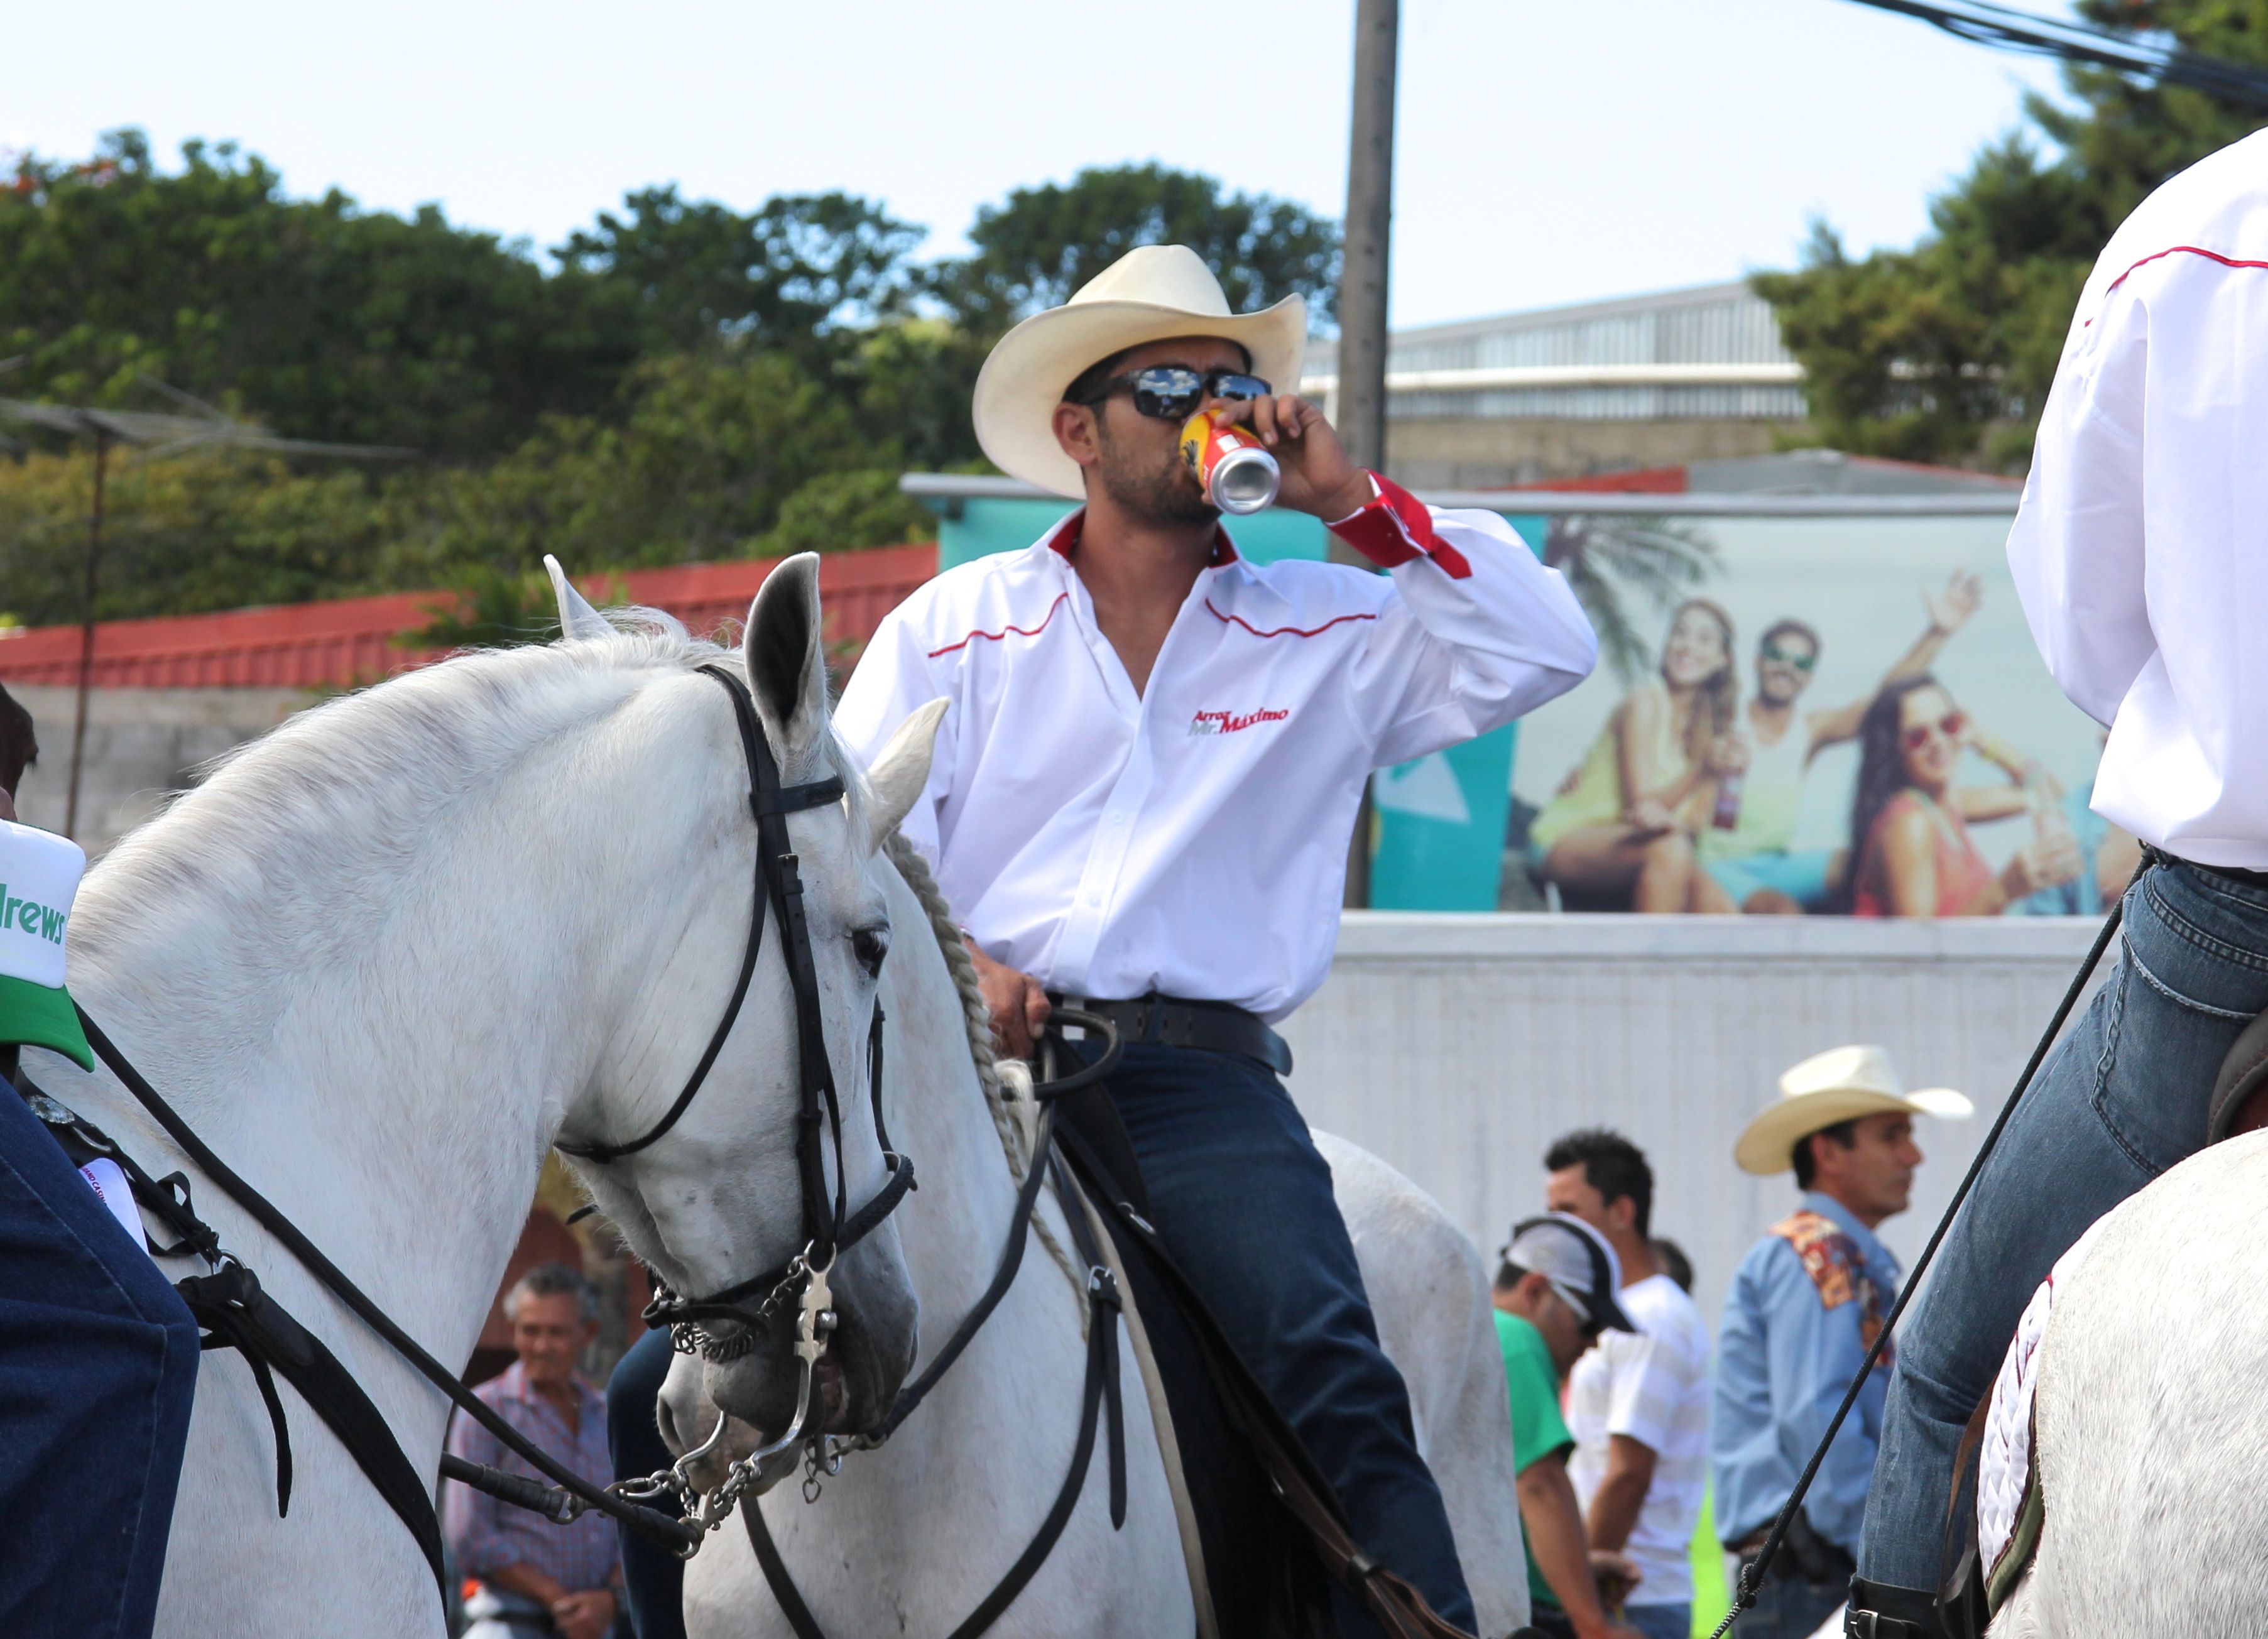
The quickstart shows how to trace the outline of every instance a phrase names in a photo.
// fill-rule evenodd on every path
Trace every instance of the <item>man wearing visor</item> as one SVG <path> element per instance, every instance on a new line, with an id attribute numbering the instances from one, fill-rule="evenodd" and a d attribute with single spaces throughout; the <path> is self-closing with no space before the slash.
<path id="1" fill-rule="evenodd" d="M 1628 1592 L 1638 1573 L 1625 1555 L 1592 1554 L 1579 1500 L 1567 1470 L 1576 1442 L 1563 1415 L 1559 1383 L 1605 1331 L 1638 1332 L 1618 1303 L 1622 1266 L 1611 1245 L 1593 1227 L 1568 1213 L 1553 1213 L 1521 1222 L 1502 1251 L 1492 1294 L 1509 1398 L 1534 1629 L 1555 1639 L 1645 1639 L 1640 1630 L 1609 1618 L 1599 1584 L 1605 1580 Z"/>
<path id="2" fill-rule="evenodd" d="M 1002 1044 L 1027 1054 L 1057 996 L 1113 1015 L 1129 1045 L 1108 1089 L 1138 1151 L 1158 1230 L 1337 1491 L 1364 1550 L 1414 1584 L 1440 1615 L 1470 1629 L 1475 1618 L 1438 1490 L 1417 1450 L 1404 1383 L 1382 1350 L 1330 1178 L 1283 1084 L 1291 1055 L 1270 1026 L 1312 993 L 1328 973 L 1338 924 L 1347 840 L 1368 774 L 1488 731 L 1569 689 L 1591 670 L 1596 643 L 1575 598 L 1493 512 L 1440 512 L 1348 460 L 1322 412 L 1295 395 L 1307 321 L 1300 298 L 1233 316 L 1213 274 L 1185 246 L 1134 250 L 1058 307 L 1024 321 L 996 346 L 976 387 L 975 425 L 983 450 L 1004 472 L 1084 503 L 1030 548 L 949 570 L 886 617 L 848 687 L 835 721 L 850 746 L 871 758 L 913 709 L 946 697 L 928 790 L 904 822 L 965 923 Z M 1279 504 L 1317 517 L 1386 574 L 1303 561 L 1258 565 L 1242 557 L 1176 447 L 1183 421 L 1202 408 L 1247 424 L 1282 466 Z M 1376 1631 L 1341 1599 L 1342 1632 Z"/>

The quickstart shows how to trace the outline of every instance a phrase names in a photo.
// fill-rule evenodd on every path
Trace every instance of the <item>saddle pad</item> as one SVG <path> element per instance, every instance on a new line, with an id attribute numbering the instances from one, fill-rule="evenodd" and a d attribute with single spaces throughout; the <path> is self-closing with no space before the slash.
<path id="1" fill-rule="evenodd" d="M 2053 1309 L 2058 1283 L 2068 1281 L 2085 1258 L 2103 1223 L 2100 1218 L 2058 1260 L 2023 1311 L 1993 1386 L 1979 1450 L 1976 1505 L 1979 1564 L 1984 1567 L 1987 1608 L 1996 1612 L 2022 1576 L 2037 1545 L 2043 1506 L 2033 1464 L 2033 1416 L 2043 1342 Z"/>

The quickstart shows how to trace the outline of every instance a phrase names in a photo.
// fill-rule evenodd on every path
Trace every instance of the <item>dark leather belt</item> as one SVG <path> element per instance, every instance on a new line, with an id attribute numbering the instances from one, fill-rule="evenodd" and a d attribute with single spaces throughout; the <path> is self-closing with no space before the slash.
<path id="1" fill-rule="evenodd" d="M 1292 1072 L 1292 1055 L 1286 1041 L 1255 1014 L 1232 1004 L 1167 997 L 1153 994 L 1131 1000 L 1101 1000 L 1050 995 L 1051 1000 L 1080 1007 L 1106 1018 L 1117 1027 L 1125 1045 L 1156 1044 L 1243 1055 L 1269 1066 L 1280 1077 Z"/>
<path id="2" fill-rule="evenodd" d="M 2157 865 L 2182 865 L 2191 870 L 2220 877 L 2255 889 L 2268 890 L 2268 873 L 2237 867 L 2210 865 L 2190 860 L 2144 843 L 2142 852 L 2146 864 Z"/>

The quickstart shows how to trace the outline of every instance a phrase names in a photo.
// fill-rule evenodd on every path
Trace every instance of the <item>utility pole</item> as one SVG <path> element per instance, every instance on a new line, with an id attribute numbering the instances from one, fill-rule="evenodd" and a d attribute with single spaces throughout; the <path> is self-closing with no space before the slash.
<path id="1" fill-rule="evenodd" d="M 1398 48 L 1398 0 L 1357 0 L 1352 82 L 1350 158 L 1343 237 L 1343 266 L 1337 304 L 1340 334 L 1336 370 L 1336 423 L 1343 443 L 1356 466 L 1381 471 L 1385 468 L 1388 284 L 1395 92 Z M 1366 788 L 1349 847 L 1345 905 L 1357 909 L 1369 905 L 1372 805 Z M 1366 567 L 1366 562 L 1333 537 L 1329 548 L 1333 559 Z"/>
<path id="2" fill-rule="evenodd" d="M 107 426 L 93 425 L 93 471 L 92 500 L 84 569 L 81 633 L 64 834 L 76 839 L 97 626 L 96 610 L 105 508 L 107 466 L 113 436 Z"/>
<path id="3" fill-rule="evenodd" d="M 1399 0 L 1358 0 L 1354 48 L 1350 158 L 1344 232 L 1344 263 L 1337 305 L 1340 335 L 1337 365 L 1337 430 L 1351 459 L 1360 467 L 1384 468 L 1388 277 Z"/>

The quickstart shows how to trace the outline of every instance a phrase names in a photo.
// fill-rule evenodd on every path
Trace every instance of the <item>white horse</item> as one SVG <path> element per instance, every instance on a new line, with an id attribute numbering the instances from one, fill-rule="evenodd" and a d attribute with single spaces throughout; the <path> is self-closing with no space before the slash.
<path id="1" fill-rule="evenodd" d="M 931 1396 L 880 1451 L 852 1454 L 811 1507 L 793 1482 L 774 1486 L 760 1504 L 785 1566 L 823 1628 L 841 1639 L 882 1634 L 946 1635 L 978 1606 L 1033 1540 L 1064 1480 L 1079 1421 L 1086 1351 L 1080 1286 L 1057 1253 L 1071 1244 L 1060 1202 L 1042 1193 L 1035 1238 L 1005 1299 Z M 888 884 L 891 921 L 902 930 L 885 971 L 887 1107 L 891 1135 L 918 1162 L 921 1186 L 899 1215 L 926 1339 L 942 1341 L 986 1288 L 1009 1231 L 1031 1106 L 994 1071 L 983 1002 L 960 935 L 920 860 L 899 846 L 904 874 Z M 1440 1480 L 1485 1636 L 1524 1625 L 1528 1613 L 1507 1398 L 1480 1257 L 1433 1202 L 1372 1155 L 1320 1135 L 1388 1349 L 1410 1383 L 1418 1437 Z M 1130 1350 L 1120 1354 L 1129 1465 L 1129 1506 L 1123 1531 L 1111 1528 L 1105 1459 L 1098 1450 L 1074 1512 L 1045 1565 L 991 1630 L 998 1635 L 1147 1639 L 1196 1631 L 1196 1606 L 1152 1410 Z M 736 1519 L 686 1568 L 686 1623 L 699 1639 L 791 1633 Z M 662 1396 L 663 1433 L 679 1452 L 702 1444 L 717 1425 L 716 1367 L 681 1356 Z M 925 918 L 936 937 L 912 933 Z"/>
<path id="2" fill-rule="evenodd" d="M 2268 1486 L 2263 1486 L 2262 1361 L 2268 1360 L 2268 1303 L 2263 1303 L 2259 1252 L 2268 1233 L 2268 1131 L 2254 1131 L 2216 1144 L 2168 1172 L 2102 1219 L 2081 1254 L 2058 1268 L 2052 1311 L 2039 1344 L 2033 1452 L 2044 1515 L 2034 1563 L 1992 1624 L 1995 1639 L 2108 1639 L 2133 1635 L 2233 1635 L 2258 1630 L 2263 1541 L 2268 1541 Z"/>
<path id="3" fill-rule="evenodd" d="M 756 600 L 740 655 L 692 640 L 664 616 L 618 633 L 562 585 L 567 635 L 561 643 L 459 658 L 302 714 L 235 757 L 91 871 L 74 914 L 70 985 L 94 1018 L 209 1143 L 441 1361 L 468 1358 L 556 1137 L 623 1141 L 649 1128 L 674 1100 L 725 1010 L 748 938 L 755 848 L 742 748 L 730 701 L 698 665 L 741 665 L 788 782 L 850 772 L 852 795 L 788 820 L 802 864 L 836 1078 L 858 1111 L 875 981 L 865 960 L 889 928 L 875 849 L 926 771 L 926 731 L 909 731 L 866 790 L 827 735 L 814 559 L 776 570 Z M 285 1386 L 297 1472 L 289 1518 L 277 1518 L 271 1428 L 245 1361 L 225 1351 L 202 1360 L 157 1624 L 163 1635 L 438 1636 L 444 1626 L 431 1573 L 410 1536 L 318 1418 Z M 585 1179 L 637 1252 L 680 1291 L 706 1294 L 779 1264 L 797 1248 L 800 1199 L 792 1156 L 777 1142 L 796 1107 L 796 1035 L 775 925 L 737 1025 L 699 1094 L 665 1139 Z M 198 1210 L 360 1381 L 421 1473 L 437 1472 L 449 1405 L 193 1167 Z M 837 1265 L 836 1427 L 863 1426 L 890 1402 L 912 1352 L 914 1305 L 895 1226 L 886 1225 Z M 33 1075 L 161 1175 L 183 1163 L 173 1147 L 112 1079 L 34 1054 Z M 755 1360 L 715 1379 L 721 1400 L 759 1417 L 777 1403 L 777 1371 Z M 854 1202 L 886 1175 L 871 1122 L 850 1121 L 843 1154 Z"/>

